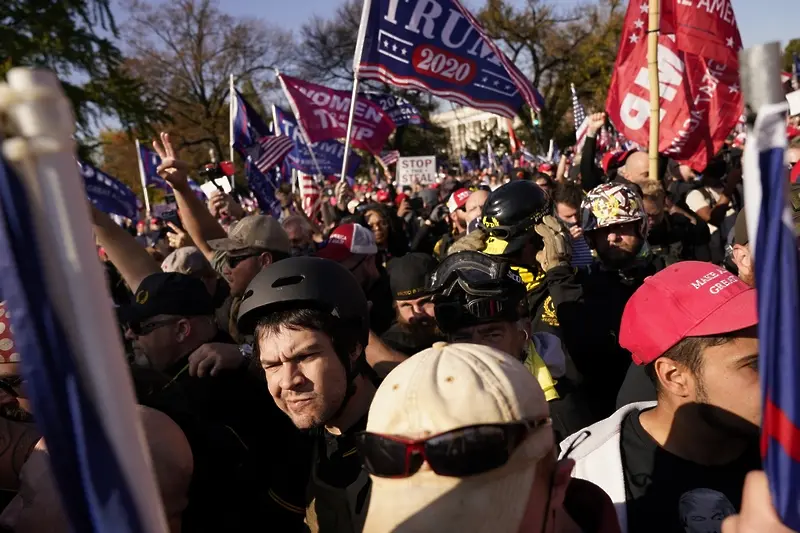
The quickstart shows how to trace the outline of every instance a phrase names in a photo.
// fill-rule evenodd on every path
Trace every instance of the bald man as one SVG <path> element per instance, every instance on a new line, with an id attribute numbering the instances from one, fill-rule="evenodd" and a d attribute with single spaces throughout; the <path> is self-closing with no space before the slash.
<path id="1" fill-rule="evenodd" d="M 472 193 L 467 200 L 465 206 L 467 224 L 481 215 L 482 208 L 485 203 L 489 193 L 484 190 L 477 190 Z"/>
<path id="2" fill-rule="evenodd" d="M 181 533 L 181 516 L 188 503 L 188 492 L 193 470 L 193 459 L 191 449 L 182 431 L 166 414 L 139 405 L 139 414 L 145 433 L 166 516 L 171 533 Z M 35 533 L 39 532 L 58 533 L 69 533 L 69 528 L 50 469 L 48 451 L 44 440 L 40 439 L 22 468 L 20 474 L 20 485 L 18 493 L 0 516 L 0 526 L 11 529 L 16 533 Z"/>
<path id="3" fill-rule="evenodd" d="M 649 180 L 649 157 L 647 153 L 643 152 L 633 152 L 626 160 L 625 165 L 617 172 L 624 178 L 631 182 L 641 186 Z"/>

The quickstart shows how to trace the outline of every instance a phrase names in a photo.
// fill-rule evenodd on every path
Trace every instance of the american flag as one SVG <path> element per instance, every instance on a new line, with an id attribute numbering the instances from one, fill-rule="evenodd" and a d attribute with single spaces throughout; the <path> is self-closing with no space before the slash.
<path id="1" fill-rule="evenodd" d="M 800 379 L 800 287 L 798 283 L 798 250 L 791 206 L 788 199 L 788 172 L 784 160 L 787 144 L 785 121 L 788 105 L 784 103 L 761 107 L 745 148 L 744 161 L 744 180 L 749 240 L 751 249 L 755 252 L 756 279 L 759 319 L 759 372 L 762 394 L 761 450 L 775 508 L 783 523 L 792 530 L 800 529 Z"/>
<path id="2" fill-rule="evenodd" d="M 576 152 L 580 152 L 582 148 L 588 132 L 588 126 L 589 122 L 584 108 L 582 104 L 580 104 L 574 84 L 571 84 L 572 101 L 573 105 L 574 122 L 576 138 Z"/>
<path id="3" fill-rule="evenodd" d="M 319 208 L 319 201 L 321 197 L 321 192 L 320 187 L 315 180 L 313 175 L 298 172 L 298 178 L 303 210 L 309 218 L 313 220 L 316 212 Z"/>
<path id="4" fill-rule="evenodd" d="M 261 138 L 252 146 L 248 149 L 249 155 L 258 169 L 263 173 L 268 173 L 274 167 L 280 164 L 282 161 L 294 147 L 292 139 L 288 136 L 267 136 Z"/>
<path id="5" fill-rule="evenodd" d="M 383 166 L 387 167 L 397 162 L 400 156 L 399 150 L 393 150 L 391 151 L 386 151 L 382 152 L 379 158 L 383 165 Z"/>

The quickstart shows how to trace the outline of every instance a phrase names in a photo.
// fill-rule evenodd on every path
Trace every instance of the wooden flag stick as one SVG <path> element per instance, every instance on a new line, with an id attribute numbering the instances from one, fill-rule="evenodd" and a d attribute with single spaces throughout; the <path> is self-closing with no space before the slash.
<path id="1" fill-rule="evenodd" d="M 660 0 L 649 0 L 648 49 L 648 62 L 650 93 L 650 129 L 649 152 L 649 179 L 658 180 L 658 163 L 660 130 L 660 94 L 658 64 L 658 41 L 660 26 Z"/>

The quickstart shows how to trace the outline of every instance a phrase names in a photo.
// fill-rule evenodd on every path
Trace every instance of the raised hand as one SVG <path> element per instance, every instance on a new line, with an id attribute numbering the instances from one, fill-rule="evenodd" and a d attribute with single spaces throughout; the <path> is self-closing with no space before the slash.
<path id="1" fill-rule="evenodd" d="M 153 148 L 160 157 L 162 161 L 157 170 L 160 177 L 168 182 L 174 188 L 184 188 L 188 187 L 188 165 L 186 162 L 179 160 L 173 147 L 168 133 L 161 131 L 160 136 L 161 143 L 159 144 L 158 140 L 153 140 Z"/>
<path id="2" fill-rule="evenodd" d="M 589 135 L 594 136 L 602 127 L 606 121 L 606 113 L 602 112 L 600 113 L 595 113 L 589 116 L 588 133 Z"/>

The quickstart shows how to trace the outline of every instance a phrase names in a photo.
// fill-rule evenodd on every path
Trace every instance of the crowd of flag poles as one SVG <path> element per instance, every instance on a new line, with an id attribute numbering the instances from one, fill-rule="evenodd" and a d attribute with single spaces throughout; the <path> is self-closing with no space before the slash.
<path id="1" fill-rule="evenodd" d="M 8 307 L 38 425 L 47 442 L 53 471 L 73 531 L 163 532 L 166 526 L 135 406 L 135 401 L 103 274 L 96 257 L 85 197 L 103 209 L 125 217 L 137 211 L 136 196 L 119 181 L 86 163 L 74 164 L 74 117 L 55 76 L 43 71 L 12 69 L 0 89 L 0 114 L 7 118 L 17 137 L 4 139 L 0 175 L 0 295 Z M 358 80 L 367 79 L 428 92 L 457 103 L 512 118 L 525 103 L 537 112 L 544 103 L 525 77 L 485 34 L 476 20 L 457 0 L 440 0 L 466 29 L 461 51 L 472 54 L 469 63 L 456 55 L 438 58 L 435 46 L 443 37 L 419 32 L 414 2 L 396 5 L 387 17 L 388 0 L 365 0 L 354 60 L 354 83 L 350 94 L 278 74 L 295 116 L 273 106 L 273 132 L 230 82 L 230 158 L 237 153 L 245 160 L 245 176 L 263 211 L 276 212 L 275 185 L 292 168 L 304 175 L 302 189 L 314 192 L 315 176 L 353 177 L 351 146 L 367 149 L 386 167 L 401 155 L 395 151 L 381 151 L 387 136 L 400 124 L 419 124 L 419 114 L 409 103 L 390 96 L 359 93 Z M 800 314 L 796 239 L 788 214 L 787 171 L 782 159 L 786 148 L 778 45 L 768 45 L 743 53 L 741 79 L 750 110 L 745 179 L 749 227 L 756 260 L 759 301 L 763 405 L 762 450 L 775 506 L 785 524 L 800 530 Z M 659 126 L 658 34 L 660 1 L 649 2 L 648 66 L 651 99 L 650 154 L 658 156 Z M 148 216 L 151 209 L 147 187 L 170 188 L 157 174 L 158 156 L 137 140 L 136 148 Z M 587 117 L 573 89 L 576 134 L 585 131 Z M 412 50 L 429 59 L 412 64 Z M 488 144 L 487 163 L 496 163 Z M 462 157 L 465 170 L 473 164 Z"/>

